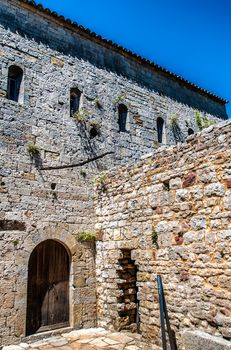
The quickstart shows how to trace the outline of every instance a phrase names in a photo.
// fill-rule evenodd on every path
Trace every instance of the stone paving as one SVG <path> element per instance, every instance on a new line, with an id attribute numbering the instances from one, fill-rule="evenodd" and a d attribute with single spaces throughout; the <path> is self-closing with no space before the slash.
<path id="1" fill-rule="evenodd" d="M 140 334 L 123 332 L 109 332 L 102 328 L 94 328 L 88 329 L 76 330 L 56 336 L 52 336 L 41 340 L 29 343 L 23 342 L 17 345 L 4 346 L 2 350 L 107 350 L 111 349 L 126 350 L 157 350 L 161 349 L 152 344 L 145 343 L 140 339 L 142 338 Z"/>

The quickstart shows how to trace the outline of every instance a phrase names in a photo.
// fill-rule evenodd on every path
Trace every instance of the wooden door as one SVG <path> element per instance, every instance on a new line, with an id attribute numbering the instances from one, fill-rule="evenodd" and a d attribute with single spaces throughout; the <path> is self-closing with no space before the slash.
<path id="1" fill-rule="evenodd" d="M 46 240 L 37 246 L 32 253 L 29 260 L 28 273 L 28 284 L 27 307 L 27 320 L 26 335 L 30 335 L 34 333 L 62 327 L 69 325 L 69 257 L 67 252 L 63 245 L 53 240 Z"/>

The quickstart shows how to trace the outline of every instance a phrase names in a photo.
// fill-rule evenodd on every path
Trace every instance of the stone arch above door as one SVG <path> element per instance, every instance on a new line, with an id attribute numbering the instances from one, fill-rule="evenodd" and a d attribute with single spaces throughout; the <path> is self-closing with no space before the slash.
<path id="1" fill-rule="evenodd" d="M 28 273 L 28 265 L 30 256 L 33 250 L 42 242 L 49 239 L 57 241 L 65 247 L 69 254 L 70 262 L 70 316 L 70 327 L 76 327 L 80 328 L 85 326 L 93 328 L 96 324 L 96 307 L 95 272 L 95 253 L 93 249 L 86 244 L 82 244 L 76 240 L 76 236 L 69 229 L 65 223 L 51 223 L 47 224 L 41 223 L 38 228 L 31 230 L 29 234 L 25 231 L 23 234 L 20 245 L 20 254 L 15 255 L 15 269 L 17 269 L 17 280 L 14 293 L 15 297 L 15 307 L 17 310 L 17 322 L 15 326 L 15 335 L 17 338 L 25 336 L 26 332 L 27 289 Z M 85 294 L 80 299 L 80 292 Z"/>

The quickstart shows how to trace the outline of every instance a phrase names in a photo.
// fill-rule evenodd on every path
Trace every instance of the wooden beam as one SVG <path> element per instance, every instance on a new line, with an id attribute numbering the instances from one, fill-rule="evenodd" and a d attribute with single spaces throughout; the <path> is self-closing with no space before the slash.
<path id="1" fill-rule="evenodd" d="M 55 166 L 45 167 L 41 167 L 40 170 L 54 170 L 65 169 L 70 168 L 79 167 L 91 162 L 95 161 L 104 157 L 107 155 L 115 153 L 113 151 L 109 151 L 109 152 L 104 153 L 100 155 L 96 156 L 92 158 L 89 158 L 84 161 L 75 164 L 65 165 Z"/>

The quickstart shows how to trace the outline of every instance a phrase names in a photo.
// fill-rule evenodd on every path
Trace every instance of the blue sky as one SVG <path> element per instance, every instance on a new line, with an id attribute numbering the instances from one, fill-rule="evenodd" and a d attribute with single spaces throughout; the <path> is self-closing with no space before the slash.
<path id="1" fill-rule="evenodd" d="M 178 74 L 204 88 L 226 99 L 231 101 L 231 0 L 142 0 L 118 0 L 114 1 L 106 0 L 37 0 L 37 2 L 71 19 L 105 37 Z M 231 118 L 231 102 L 227 106 L 228 114 Z"/>

